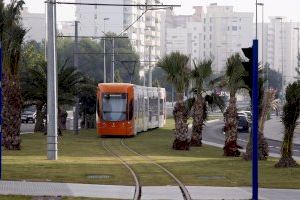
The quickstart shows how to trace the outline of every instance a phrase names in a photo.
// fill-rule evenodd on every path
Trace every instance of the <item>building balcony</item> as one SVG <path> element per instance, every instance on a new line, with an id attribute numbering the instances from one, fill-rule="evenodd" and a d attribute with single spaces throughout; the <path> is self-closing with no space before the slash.
<path id="1" fill-rule="evenodd" d="M 145 42 L 145 46 L 155 46 L 156 44 L 155 45 L 155 40 L 151 39 L 152 40 L 146 40 Z"/>

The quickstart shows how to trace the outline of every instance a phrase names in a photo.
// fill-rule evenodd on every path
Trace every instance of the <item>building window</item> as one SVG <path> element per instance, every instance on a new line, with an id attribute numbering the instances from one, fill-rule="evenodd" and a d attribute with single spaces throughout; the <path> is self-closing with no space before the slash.
<path id="1" fill-rule="evenodd" d="M 237 26 L 232 26 L 232 30 L 235 31 L 237 31 Z"/>

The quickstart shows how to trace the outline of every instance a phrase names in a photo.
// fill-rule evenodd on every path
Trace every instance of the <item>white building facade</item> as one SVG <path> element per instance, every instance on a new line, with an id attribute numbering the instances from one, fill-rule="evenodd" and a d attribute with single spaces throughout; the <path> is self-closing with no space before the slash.
<path id="1" fill-rule="evenodd" d="M 25 36 L 25 41 L 27 41 L 34 40 L 38 42 L 43 42 L 41 41 L 45 40 L 46 32 L 46 15 L 43 13 L 31 13 L 29 12 L 27 7 L 24 7 L 24 8 L 21 13 L 23 26 L 26 28 L 27 32 Z"/>
<path id="2" fill-rule="evenodd" d="M 165 48 L 164 52 L 167 54 L 175 51 L 179 51 L 190 56 L 190 58 L 196 62 L 205 59 L 212 59 L 213 61 L 212 67 L 214 71 L 219 72 L 223 71 L 225 67 L 227 58 L 234 53 L 240 53 L 242 47 L 250 47 L 252 39 L 253 13 L 234 12 L 234 11 L 232 6 L 219 6 L 216 4 L 212 4 L 206 8 L 206 13 L 201 6 L 194 7 L 195 11 L 194 15 L 186 16 L 177 16 L 167 13 L 166 20 L 166 44 L 161 48 Z M 170 23 L 171 19 L 174 23 Z"/>
<path id="3" fill-rule="evenodd" d="M 297 75 L 295 69 L 298 65 L 297 61 L 298 49 L 298 32 L 294 29 L 300 27 L 300 23 L 296 22 L 290 22 L 284 17 L 270 17 L 270 23 L 265 23 L 263 28 L 264 30 L 262 35 L 262 23 L 258 24 L 258 37 L 260 45 L 259 54 L 259 60 L 264 63 L 268 63 L 271 69 L 273 69 L 283 74 L 284 80 L 284 86 L 294 81 Z"/>
<path id="4" fill-rule="evenodd" d="M 79 21 L 79 36 L 102 36 L 106 33 L 110 32 L 119 35 L 128 36 L 135 50 L 140 56 L 140 60 L 143 60 L 142 64 L 148 62 L 149 58 L 154 61 L 158 57 L 160 56 L 160 13 L 157 11 L 149 10 L 143 15 L 145 8 L 135 7 L 113 6 L 94 6 L 78 5 L 76 8 L 76 20 Z M 145 0 L 92 0 L 91 3 L 116 4 L 144 4 Z M 148 0 L 149 5 L 157 4 L 160 2 L 156 0 Z M 80 3 L 84 2 L 84 0 L 76 0 L 76 2 Z M 130 25 L 131 27 L 127 29 Z"/>

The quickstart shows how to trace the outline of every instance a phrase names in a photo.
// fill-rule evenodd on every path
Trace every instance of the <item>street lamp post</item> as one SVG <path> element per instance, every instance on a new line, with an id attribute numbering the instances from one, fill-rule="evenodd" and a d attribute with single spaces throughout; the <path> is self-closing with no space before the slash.
<path id="1" fill-rule="evenodd" d="M 262 7 L 262 25 L 261 29 L 262 33 L 261 37 L 262 37 L 261 39 L 262 53 L 261 52 L 262 56 L 261 61 L 263 71 L 264 69 L 264 3 L 257 3 L 257 5 Z M 268 88 L 268 69 L 265 70 L 267 70 L 266 73 L 266 80 L 267 78 L 266 84 L 266 88 Z M 264 76 L 264 72 L 263 74 L 263 78 L 265 78 Z"/>
<path id="2" fill-rule="evenodd" d="M 282 63 L 282 70 L 281 68 L 282 75 L 282 79 L 281 83 L 282 89 L 282 100 L 284 96 L 283 97 L 284 93 L 284 73 L 283 75 L 284 71 L 284 54 L 283 45 L 284 43 L 283 38 L 284 40 L 283 35 L 283 19 L 282 17 L 278 17 L 275 19 L 280 20 L 281 26 L 281 51 L 282 49 L 281 53 L 282 55 L 281 54 L 282 61 L 281 59 Z"/>
<path id="3" fill-rule="evenodd" d="M 106 40 L 107 39 L 103 38 L 103 42 L 104 56 L 104 66 L 103 64 L 104 68 L 103 73 L 104 73 L 104 77 L 103 82 L 106 83 Z M 105 35 L 105 23 L 108 19 L 109 21 L 109 18 L 103 18 L 104 24 L 104 30 L 103 31 Z"/>
<path id="4" fill-rule="evenodd" d="M 56 0 L 51 0 L 47 2 L 47 156 L 48 160 L 57 160 L 58 156 L 57 139 L 57 84 L 57 66 L 56 43 L 56 11 L 55 6 L 56 8 Z"/>
<path id="5" fill-rule="evenodd" d="M 300 28 L 298 27 L 293 29 L 297 31 L 297 62 L 298 70 L 300 70 L 300 60 L 299 62 L 300 56 L 300 45 L 299 47 L 300 43 Z"/>

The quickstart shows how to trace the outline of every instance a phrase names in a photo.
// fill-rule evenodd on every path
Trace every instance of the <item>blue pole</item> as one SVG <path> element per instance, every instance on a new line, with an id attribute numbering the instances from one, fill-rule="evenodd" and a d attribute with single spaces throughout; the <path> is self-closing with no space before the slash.
<path id="1" fill-rule="evenodd" d="M 0 43 L 0 180 L 2 180 L 2 49 L 1 40 Z"/>
<path id="2" fill-rule="evenodd" d="M 252 56 L 252 111 L 253 115 L 252 132 L 252 184 L 252 200 L 258 200 L 258 124 L 259 104 L 258 100 L 259 102 L 258 94 L 259 96 L 258 77 L 258 41 L 256 38 L 254 41 L 253 39 Z"/>

